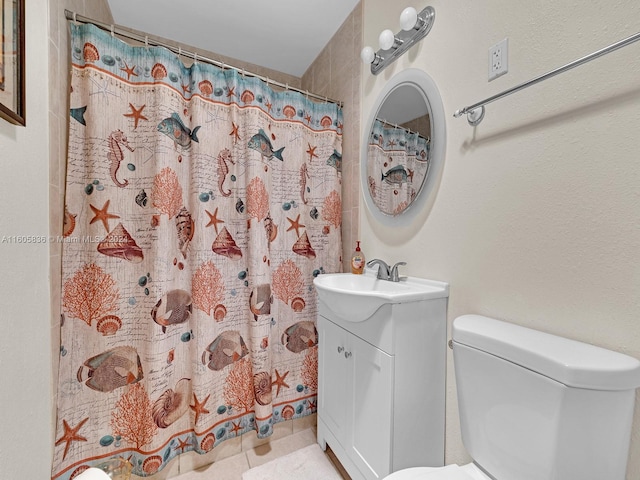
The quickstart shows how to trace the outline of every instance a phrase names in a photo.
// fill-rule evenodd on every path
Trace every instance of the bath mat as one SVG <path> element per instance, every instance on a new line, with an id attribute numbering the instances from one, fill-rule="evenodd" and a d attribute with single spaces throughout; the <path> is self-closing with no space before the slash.
<path id="1" fill-rule="evenodd" d="M 342 480 L 342 478 L 318 444 L 314 444 L 264 464 L 253 468 L 243 473 L 241 480 Z"/>

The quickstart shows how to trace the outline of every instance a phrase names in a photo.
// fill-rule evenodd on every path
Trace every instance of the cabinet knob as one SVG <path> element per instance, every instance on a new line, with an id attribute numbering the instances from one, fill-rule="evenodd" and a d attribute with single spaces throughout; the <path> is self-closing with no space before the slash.
<path id="1" fill-rule="evenodd" d="M 347 351 L 345 351 L 344 355 L 346 359 L 350 358 L 352 355 L 352 353 Z"/>
<path id="2" fill-rule="evenodd" d="M 338 346 L 337 349 L 338 353 L 342 353 L 344 351 L 344 347 Z"/>

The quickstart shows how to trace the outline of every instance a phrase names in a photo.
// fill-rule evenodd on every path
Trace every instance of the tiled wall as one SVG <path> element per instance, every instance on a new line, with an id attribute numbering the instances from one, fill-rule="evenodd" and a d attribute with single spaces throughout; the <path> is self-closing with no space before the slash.
<path id="1" fill-rule="evenodd" d="M 360 82 L 361 78 L 360 53 L 362 46 L 362 2 L 360 2 L 345 21 L 334 36 L 302 77 L 302 89 L 337 100 L 341 100 L 344 104 L 343 112 L 344 116 L 342 178 L 343 210 L 342 217 L 343 252 L 343 268 L 348 272 L 350 257 L 355 247 L 355 241 L 359 239 L 360 125 Z M 366 245 L 362 244 L 363 250 L 366 255 Z"/>

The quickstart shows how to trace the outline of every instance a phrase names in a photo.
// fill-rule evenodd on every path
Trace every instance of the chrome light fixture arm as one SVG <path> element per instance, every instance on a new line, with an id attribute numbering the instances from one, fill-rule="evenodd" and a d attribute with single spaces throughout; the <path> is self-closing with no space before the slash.
<path id="1" fill-rule="evenodd" d="M 415 44 L 427 35 L 430 31 L 435 20 L 435 11 L 433 7 L 427 6 L 417 16 L 414 9 L 410 7 L 404 10 L 400 18 L 402 27 L 401 31 L 394 35 L 391 30 L 386 30 L 382 32 L 379 39 L 380 43 L 380 49 L 375 53 L 371 47 L 364 47 L 361 54 L 362 61 L 370 65 L 370 69 L 372 74 L 376 75 L 402 55 Z"/>

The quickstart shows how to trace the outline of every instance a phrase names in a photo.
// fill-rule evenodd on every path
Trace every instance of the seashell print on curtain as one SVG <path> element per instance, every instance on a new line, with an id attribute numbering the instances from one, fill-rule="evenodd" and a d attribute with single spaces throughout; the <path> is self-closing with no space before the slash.
<path id="1" fill-rule="evenodd" d="M 390 126 L 376 119 L 370 132 L 367 156 L 368 188 L 373 202 L 383 213 L 393 216 L 399 215 L 407 209 L 416 198 L 425 182 L 428 175 L 430 162 L 430 140 L 416 133 L 399 126 Z"/>
<path id="2" fill-rule="evenodd" d="M 187 68 L 167 49 L 130 46 L 91 25 L 72 25 L 72 79 L 63 257 L 62 317 L 56 431 L 52 478 L 66 480 L 111 457 L 124 457 L 133 464 L 133 475 L 145 477 L 160 471 L 179 454 L 190 451 L 206 454 L 228 439 L 256 430 L 261 438 L 270 435 L 276 422 L 315 413 L 317 403 L 317 348 L 315 275 L 341 271 L 341 172 L 342 111 L 334 104 L 312 102 L 296 92 L 278 92 L 258 79 L 199 63 Z"/>

